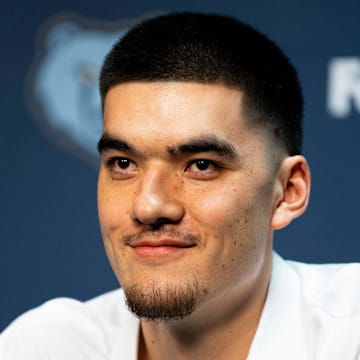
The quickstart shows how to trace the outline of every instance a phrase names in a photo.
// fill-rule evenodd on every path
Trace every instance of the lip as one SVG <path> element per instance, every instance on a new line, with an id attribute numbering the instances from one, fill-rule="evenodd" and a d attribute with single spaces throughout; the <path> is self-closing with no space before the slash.
<path id="1" fill-rule="evenodd" d="M 138 256 L 145 259 L 150 259 L 165 258 L 171 256 L 178 255 L 185 252 L 189 249 L 195 246 L 195 244 L 187 242 L 169 239 L 164 239 L 162 240 L 142 240 L 130 245 Z"/>

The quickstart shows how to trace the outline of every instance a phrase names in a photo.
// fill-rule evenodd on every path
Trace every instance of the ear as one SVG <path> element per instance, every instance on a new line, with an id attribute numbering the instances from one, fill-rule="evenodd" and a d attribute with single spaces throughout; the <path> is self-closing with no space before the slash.
<path id="1" fill-rule="evenodd" d="M 285 158 L 281 164 L 277 176 L 277 187 L 275 205 L 271 222 L 271 228 L 275 230 L 286 227 L 291 221 L 304 213 L 308 204 L 310 193 L 311 181 L 310 170 L 306 160 L 303 156 L 298 155 Z"/>

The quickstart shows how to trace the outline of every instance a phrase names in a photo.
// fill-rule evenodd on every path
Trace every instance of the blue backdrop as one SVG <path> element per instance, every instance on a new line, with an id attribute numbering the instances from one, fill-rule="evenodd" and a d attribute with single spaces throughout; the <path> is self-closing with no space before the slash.
<path id="1" fill-rule="evenodd" d="M 313 174 L 312 198 L 307 213 L 288 228 L 276 233 L 275 247 L 284 257 L 313 262 L 360 261 L 360 244 L 358 232 L 360 213 L 360 169 L 359 165 L 360 99 L 360 2 L 356 0 L 335 1 L 283 0 L 264 1 L 256 0 L 233 1 L 229 0 L 183 1 L 173 5 L 167 2 L 138 0 L 109 2 L 57 0 L 18 0 L 2 8 L 0 26 L 1 47 L 0 66 L 1 75 L 0 118 L 0 285 L 0 331 L 18 314 L 52 297 L 67 296 L 86 299 L 115 287 L 117 283 L 106 260 L 98 228 L 96 205 L 97 158 L 93 150 L 100 130 L 99 100 L 96 89 L 96 79 L 103 54 L 114 39 L 140 18 L 153 14 L 184 10 L 216 12 L 235 16 L 253 25 L 273 38 L 285 51 L 298 69 L 306 100 L 304 153 L 308 158 Z"/>

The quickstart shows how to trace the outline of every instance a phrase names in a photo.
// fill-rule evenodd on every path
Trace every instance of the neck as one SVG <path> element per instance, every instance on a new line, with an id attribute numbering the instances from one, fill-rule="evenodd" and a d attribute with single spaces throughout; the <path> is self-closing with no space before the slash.
<path id="1" fill-rule="evenodd" d="M 250 347 L 258 326 L 265 301 L 271 273 L 271 261 L 270 261 L 253 287 L 246 288 L 242 286 L 231 291 L 226 294 L 221 294 L 200 304 L 192 314 L 184 319 L 164 322 L 141 320 L 141 333 L 139 345 L 139 360 L 155 360 L 171 359 L 176 360 L 213 358 L 211 359 L 246 360 Z"/>

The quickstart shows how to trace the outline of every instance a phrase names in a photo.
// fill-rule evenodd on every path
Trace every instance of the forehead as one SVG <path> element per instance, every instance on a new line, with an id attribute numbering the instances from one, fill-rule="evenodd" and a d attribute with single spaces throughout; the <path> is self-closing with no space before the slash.
<path id="1" fill-rule="evenodd" d="M 112 87 L 105 98 L 104 109 L 104 126 L 107 131 L 118 131 L 122 128 L 131 125 L 132 131 L 162 131 L 166 129 L 169 135 L 173 130 L 180 136 L 184 133 L 215 132 L 219 135 L 231 134 L 245 131 L 245 121 L 243 113 L 243 96 L 242 91 L 219 84 L 206 84 L 182 82 L 129 82 Z"/>
<path id="2" fill-rule="evenodd" d="M 275 169 L 281 155 L 268 134 L 266 130 L 248 125 L 243 107 L 244 96 L 240 90 L 219 84 L 206 84 L 182 82 L 129 82 L 112 87 L 105 98 L 104 109 L 104 133 L 107 137 L 124 141 L 139 152 L 148 156 L 167 157 L 169 148 L 178 148 L 183 144 L 189 144 L 200 139 L 216 139 L 217 143 L 225 144 L 234 150 L 234 159 L 238 158 L 246 159 L 256 167 L 265 162 Z"/>

